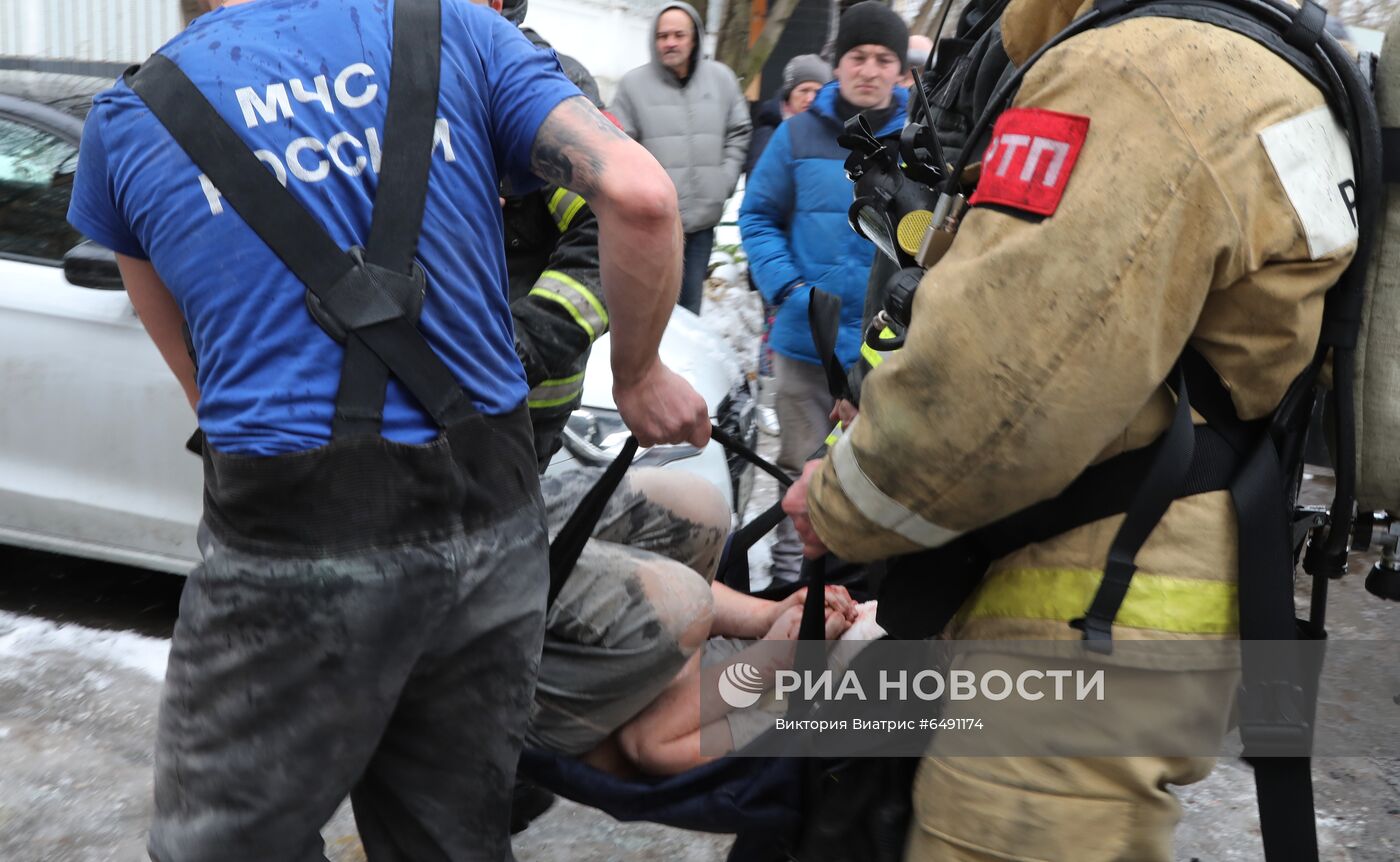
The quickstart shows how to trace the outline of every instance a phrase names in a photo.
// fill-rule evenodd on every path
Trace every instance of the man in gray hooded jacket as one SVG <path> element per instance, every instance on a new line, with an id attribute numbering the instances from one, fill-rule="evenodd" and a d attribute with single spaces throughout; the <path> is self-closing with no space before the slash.
<path id="1" fill-rule="evenodd" d="M 699 313 L 703 284 L 714 239 L 714 228 L 721 218 L 725 200 L 732 194 L 745 161 L 751 130 L 748 106 L 733 72 L 721 63 L 703 58 L 700 43 L 704 25 L 695 9 L 683 2 L 671 2 L 660 10 L 653 25 L 652 62 L 627 72 L 619 83 L 611 109 L 625 131 L 649 150 L 668 173 L 677 190 L 685 236 L 684 273 L 679 305 Z"/>

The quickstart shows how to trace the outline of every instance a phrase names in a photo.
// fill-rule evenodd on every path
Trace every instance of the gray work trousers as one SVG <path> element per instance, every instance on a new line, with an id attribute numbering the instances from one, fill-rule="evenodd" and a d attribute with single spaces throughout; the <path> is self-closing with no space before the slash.
<path id="1" fill-rule="evenodd" d="M 542 512 L 536 503 L 499 519 L 488 529 L 461 530 L 435 539 L 330 556 L 281 558 L 235 550 L 201 529 L 202 562 L 190 576 L 182 596 L 158 721 L 154 817 L 148 849 L 156 862 L 308 862 L 325 859 L 319 830 L 349 793 L 367 858 L 373 862 L 498 862 L 512 859 L 508 834 L 511 788 L 534 687 L 543 634 L 547 562 Z"/>
<path id="2" fill-rule="evenodd" d="M 198 536 L 203 560 L 185 583 L 155 733 L 155 811 L 148 848 L 156 862 L 308 862 L 325 860 L 320 830 L 348 793 L 370 862 L 510 862 L 511 792 L 539 664 L 549 567 L 545 521 L 526 414 L 523 407 L 503 416 L 469 415 L 423 446 L 400 444 L 377 437 L 351 437 L 311 451 L 257 458 L 204 449 L 204 519 Z"/>
<path id="3" fill-rule="evenodd" d="M 822 366 L 773 353 L 775 406 L 780 427 L 778 466 L 794 477 L 800 475 L 806 462 L 825 440 L 834 425 L 829 416 L 834 404 Z M 774 582 L 790 582 L 798 578 L 802 560 L 802 545 L 791 520 L 785 518 L 776 526 L 771 573 Z"/>

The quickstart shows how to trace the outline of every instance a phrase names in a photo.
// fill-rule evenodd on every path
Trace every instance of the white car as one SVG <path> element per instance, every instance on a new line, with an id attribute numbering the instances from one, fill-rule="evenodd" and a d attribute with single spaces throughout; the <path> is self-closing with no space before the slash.
<path id="1" fill-rule="evenodd" d="M 73 76 L 0 72 L 0 398 L 0 542 L 184 574 L 198 559 L 194 533 L 202 509 L 200 460 L 184 447 L 196 424 L 182 393 L 146 334 L 120 284 L 112 255 L 76 234 L 65 221 L 82 120 L 92 94 L 110 82 Z M 662 360 L 691 381 L 710 407 L 713 420 L 750 443 L 755 435 L 748 387 L 724 344 L 691 313 L 677 308 L 661 345 Z M 593 348 L 582 409 L 571 419 L 566 445 L 549 469 L 607 461 L 627 436 L 612 403 L 607 337 Z M 637 462 L 693 470 L 717 484 L 739 512 L 746 501 L 752 470 L 712 442 L 703 452 L 687 446 L 657 447 L 640 454 Z"/>

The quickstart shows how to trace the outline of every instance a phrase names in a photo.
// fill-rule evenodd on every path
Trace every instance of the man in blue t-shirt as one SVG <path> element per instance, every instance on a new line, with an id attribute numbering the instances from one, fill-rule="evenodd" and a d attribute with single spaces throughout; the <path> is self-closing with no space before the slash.
<path id="1" fill-rule="evenodd" d="M 440 0 L 440 72 L 422 217 L 400 203 L 375 212 L 382 166 L 389 188 L 408 124 L 386 122 L 397 35 L 416 53 L 435 37 L 435 27 L 394 27 L 404 15 L 438 14 L 438 0 L 226 0 L 159 51 L 197 90 L 182 101 L 160 101 L 152 87 L 179 77 L 159 60 L 97 97 L 85 128 L 69 221 L 115 252 L 133 306 L 197 412 L 205 440 L 205 514 L 199 535 L 204 561 L 188 578 L 172 649 L 157 733 L 152 857 L 160 861 L 321 859 L 319 829 L 348 792 L 369 859 L 508 859 L 509 791 L 540 657 L 548 553 L 526 411 L 526 381 L 513 345 L 497 188 L 525 189 L 542 179 L 586 196 L 600 226 L 600 270 L 611 317 L 614 396 L 641 445 L 708 440 L 704 400 L 659 361 L 656 348 L 680 284 L 680 229 L 674 189 L 656 161 L 602 117 L 562 74 L 552 52 L 536 50 L 508 21 L 462 0 Z M 392 266 L 380 230 L 422 221 L 403 267 Z M 267 229 L 268 214 L 300 208 L 320 227 L 294 235 Z M 238 189 L 263 183 L 259 207 Z M 199 144 L 223 137 L 214 157 Z"/>

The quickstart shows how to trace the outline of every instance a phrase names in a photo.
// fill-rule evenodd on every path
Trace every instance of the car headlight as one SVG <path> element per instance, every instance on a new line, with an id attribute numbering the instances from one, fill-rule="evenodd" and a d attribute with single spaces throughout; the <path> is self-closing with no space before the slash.
<path id="1" fill-rule="evenodd" d="M 611 462 L 621 451 L 630 433 L 617 411 L 594 408 L 579 408 L 572 412 L 563 430 L 563 445 L 577 458 L 587 463 L 601 465 Z M 658 466 L 698 455 L 701 450 L 688 444 L 657 446 L 639 449 L 633 462 L 641 465 Z"/>

